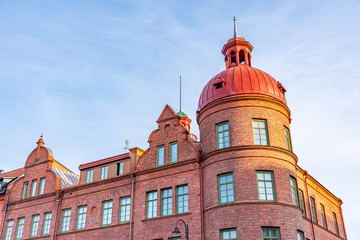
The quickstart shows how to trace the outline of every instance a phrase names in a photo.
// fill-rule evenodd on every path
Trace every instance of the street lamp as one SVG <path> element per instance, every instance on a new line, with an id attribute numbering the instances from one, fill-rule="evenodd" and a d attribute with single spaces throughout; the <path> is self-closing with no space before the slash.
<path id="1" fill-rule="evenodd" d="M 189 240 L 188 229 L 188 225 L 181 219 L 179 219 L 176 223 L 174 231 L 172 232 L 175 236 L 179 236 L 178 235 L 180 232 L 177 226 L 178 222 L 180 221 L 184 223 L 185 227 L 185 234 L 186 240 Z"/>

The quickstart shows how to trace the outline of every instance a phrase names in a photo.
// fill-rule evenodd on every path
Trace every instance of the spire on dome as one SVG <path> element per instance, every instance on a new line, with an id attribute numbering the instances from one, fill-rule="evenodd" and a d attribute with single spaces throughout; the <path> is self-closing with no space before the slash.
<path id="1" fill-rule="evenodd" d="M 43 134 L 41 134 L 40 138 L 37 142 L 38 146 L 43 146 L 45 144 L 43 140 Z"/>
<path id="2" fill-rule="evenodd" d="M 234 38 L 238 37 L 237 30 L 236 22 L 236 18 L 234 15 L 233 19 L 234 23 Z"/>
<path id="3" fill-rule="evenodd" d="M 183 111 L 182 113 L 181 98 L 181 74 L 180 76 L 180 109 L 178 113 L 176 114 L 180 117 L 186 117 L 187 118 L 188 117 L 187 114 L 186 115 Z"/>

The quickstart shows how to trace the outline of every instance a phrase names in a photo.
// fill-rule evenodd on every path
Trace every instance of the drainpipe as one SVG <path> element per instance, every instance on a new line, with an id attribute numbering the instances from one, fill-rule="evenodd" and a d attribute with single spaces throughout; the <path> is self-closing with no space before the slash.
<path id="1" fill-rule="evenodd" d="M 131 203 L 130 208 L 131 206 L 130 222 L 129 239 L 132 240 L 132 235 L 133 217 L 134 201 L 135 195 L 134 197 L 135 187 L 135 178 L 133 173 L 131 176 L 132 185 L 131 192 Z"/>
<path id="2" fill-rule="evenodd" d="M 343 203 L 341 199 L 339 199 L 339 205 L 340 213 L 342 221 L 343 229 L 344 229 L 345 239 L 347 239 L 346 231 L 344 221 L 342 210 L 342 207 L 341 206 Z"/>
<path id="3" fill-rule="evenodd" d="M 55 200 L 57 204 L 57 213 L 55 223 L 54 235 L 53 240 L 56 240 L 57 238 L 58 227 L 59 223 L 59 219 L 60 219 L 59 217 L 61 208 L 62 198 L 62 190 L 61 190 L 57 193 L 59 193 L 59 197 Z"/>
<path id="4" fill-rule="evenodd" d="M 3 217 L 2 223 L 1 225 L 1 229 L 0 236 L 2 236 L 4 228 L 6 217 L 8 205 L 8 203 L 10 192 L 9 190 L 6 190 L 4 201 L 4 207 L 2 211 Z"/>
<path id="5" fill-rule="evenodd" d="M 311 206 L 309 193 L 308 190 L 307 177 L 308 179 L 308 173 L 306 170 L 304 173 L 305 178 L 304 182 L 305 180 L 306 191 L 307 193 L 308 205 L 310 209 L 309 209 L 310 214 L 310 218 L 312 227 L 313 236 L 314 240 L 316 239 L 314 227 L 314 224 L 313 219 Z"/>
<path id="6" fill-rule="evenodd" d="M 200 157 L 197 157 L 197 163 L 199 164 L 199 168 L 200 186 L 200 204 L 201 222 L 201 240 L 205 239 L 204 238 L 204 210 L 203 193 L 203 169 L 200 162 Z"/>

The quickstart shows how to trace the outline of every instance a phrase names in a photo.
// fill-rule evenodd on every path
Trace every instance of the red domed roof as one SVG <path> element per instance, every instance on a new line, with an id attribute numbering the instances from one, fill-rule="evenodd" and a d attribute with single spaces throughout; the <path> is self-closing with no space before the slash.
<path id="1" fill-rule="evenodd" d="M 201 94 L 198 105 L 198 111 L 199 111 L 208 104 L 222 98 L 235 95 L 261 95 L 271 97 L 280 101 L 286 105 L 285 93 L 286 91 L 284 87 L 272 77 L 268 74 L 258 69 L 250 67 L 249 65 L 242 65 L 240 64 L 237 66 L 230 67 L 213 77 L 204 88 Z"/>

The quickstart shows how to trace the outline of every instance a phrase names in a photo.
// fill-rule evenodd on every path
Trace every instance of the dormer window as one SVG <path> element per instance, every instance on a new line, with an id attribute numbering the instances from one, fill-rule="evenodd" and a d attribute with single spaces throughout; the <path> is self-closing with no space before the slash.
<path id="1" fill-rule="evenodd" d="M 216 89 L 222 88 L 223 87 L 225 82 L 223 78 L 220 76 L 219 77 L 219 78 L 214 81 L 213 85 L 215 88 Z"/>

